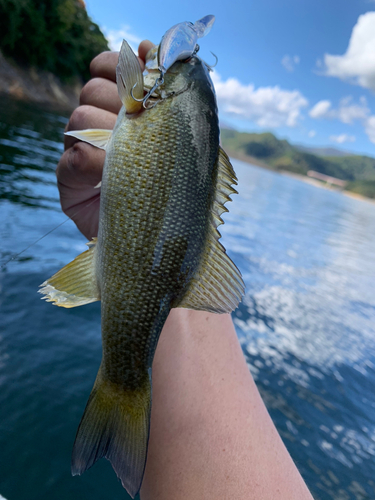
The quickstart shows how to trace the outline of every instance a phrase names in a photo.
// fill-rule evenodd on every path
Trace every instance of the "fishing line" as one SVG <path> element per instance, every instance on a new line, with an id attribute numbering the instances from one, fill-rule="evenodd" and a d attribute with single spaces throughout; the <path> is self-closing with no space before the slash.
<path id="1" fill-rule="evenodd" d="M 96 198 L 86 205 L 82 207 L 70 217 L 69 217 L 55 227 L 33 242 L 25 248 L 20 252 L 14 255 L 8 260 L 3 264 L 0 266 L 0 270 L 4 269 L 6 265 L 10 262 L 14 260 L 25 252 L 30 248 L 52 233 L 54 231 L 70 220 L 72 220 L 74 223 L 73 218 L 80 213 L 83 209 L 87 208 L 97 201 L 98 198 Z"/>

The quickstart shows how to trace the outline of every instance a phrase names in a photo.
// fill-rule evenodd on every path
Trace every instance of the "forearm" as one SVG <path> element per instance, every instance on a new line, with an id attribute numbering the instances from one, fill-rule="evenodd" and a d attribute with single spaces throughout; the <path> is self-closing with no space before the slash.
<path id="1" fill-rule="evenodd" d="M 230 316 L 176 309 L 171 312 L 164 328 L 157 349 L 153 365 L 153 400 L 150 441 L 146 471 L 141 491 L 142 500 L 214 499 L 239 498 L 254 499 L 307 500 L 312 498 L 280 438 L 261 399 L 244 359 Z"/>

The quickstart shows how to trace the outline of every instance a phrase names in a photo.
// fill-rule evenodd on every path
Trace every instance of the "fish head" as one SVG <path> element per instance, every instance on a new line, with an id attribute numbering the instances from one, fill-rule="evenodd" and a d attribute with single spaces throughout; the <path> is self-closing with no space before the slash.
<path id="1" fill-rule="evenodd" d="M 196 54 L 184 60 L 177 60 L 164 75 L 164 83 L 159 88 L 155 90 L 155 96 L 162 98 L 168 95 L 179 93 L 183 90 L 187 90 L 193 83 L 197 84 L 200 80 L 204 79 L 209 81 L 214 92 L 214 88 L 206 64 Z M 144 86 L 146 91 L 150 90 L 154 85 L 156 80 L 160 75 L 158 60 L 160 51 L 160 46 L 155 46 L 149 50 L 146 56 L 146 68 L 144 74 Z"/>
<path id="2" fill-rule="evenodd" d="M 177 95 L 188 90 L 194 85 L 199 86 L 201 82 L 205 85 L 209 82 L 212 91 L 214 92 L 214 87 L 206 64 L 196 55 L 186 60 L 175 62 L 164 76 L 163 84 L 154 90 L 152 96 L 158 100 Z M 153 47 L 146 56 L 146 69 L 144 73 L 144 87 L 147 92 L 154 87 L 156 81 L 160 75 L 157 64 L 157 51 L 158 47 Z"/>

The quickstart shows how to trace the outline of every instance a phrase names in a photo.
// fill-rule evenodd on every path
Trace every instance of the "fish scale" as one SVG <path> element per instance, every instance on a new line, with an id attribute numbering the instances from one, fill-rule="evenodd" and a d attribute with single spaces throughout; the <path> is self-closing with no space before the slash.
<path id="1" fill-rule="evenodd" d="M 117 85 L 123 105 L 113 131 L 90 130 L 69 132 L 73 136 L 107 150 L 102 179 L 98 237 L 89 244 L 89 249 L 44 283 L 41 290 L 47 300 L 64 307 L 73 307 L 101 299 L 102 329 L 102 362 L 77 433 L 72 460 L 72 474 L 81 474 L 103 456 L 110 460 L 123 485 L 133 498 L 140 489 L 146 461 L 151 407 L 151 367 L 158 340 L 171 308 L 178 307 L 221 313 L 231 312 L 237 305 L 245 291 L 240 273 L 219 242 L 220 234 L 216 227 L 223 222 L 220 216 L 225 210 L 224 205 L 235 191 L 236 176 L 228 158 L 219 145 L 219 131 L 216 100 L 212 83 L 205 63 L 195 56 L 186 61 L 177 60 L 164 75 L 164 80 L 146 95 L 148 101 L 154 100 L 157 105 L 143 106 L 144 102 L 134 99 L 132 91 L 139 82 L 144 82 L 146 93 L 148 89 L 146 81 L 154 80 L 153 70 L 143 78 L 137 58 L 124 41 L 120 54 L 117 70 Z M 179 29 L 177 24 L 167 41 L 172 43 Z M 212 24 L 212 15 L 206 19 Z"/>
<path id="2" fill-rule="evenodd" d="M 98 249 L 99 259 L 110 264 L 102 267 L 99 273 L 99 286 L 108 301 L 114 294 L 107 311 L 106 302 L 102 306 L 103 361 L 112 369 L 105 371 L 110 380 L 126 387 L 137 387 L 137 383 L 143 380 L 144 370 L 149 368 L 152 362 L 150 351 L 154 353 L 159 335 L 173 299 L 180 295 L 184 284 L 180 274 L 194 273 L 204 242 L 202 235 L 208 224 L 206 213 L 212 182 L 201 183 L 198 190 L 191 181 L 198 175 L 202 159 L 192 145 L 191 134 L 187 125 L 191 107 L 195 110 L 196 104 L 191 94 L 183 93 L 174 100 L 166 100 L 153 109 L 142 113 L 138 120 L 119 117 L 119 127 L 114 132 L 105 163 L 101 196 L 100 228 Z M 212 171 L 217 155 L 217 138 L 203 161 Z M 154 172 L 151 196 L 144 195 L 150 170 Z M 173 236 L 172 252 L 163 253 L 164 243 Z M 127 303 L 127 315 L 122 318 L 117 317 L 123 302 Z M 134 289 L 138 290 L 138 307 L 130 305 L 130 298 L 135 296 Z M 165 308 L 157 315 L 150 313 L 159 307 L 162 300 L 166 301 Z M 138 148 L 127 149 L 129 144 L 142 144 L 142 151 L 138 152 Z M 200 200 L 196 198 L 193 210 L 190 198 L 200 193 Z M 175 151 L 178 145 L 178 152 L 164 154 L 165 149 Z M 148 312 L 145 322 L 144 303 Z M 121 364 L 115 361 L 123 356 Z M 143 366 L 138 363 L 140 359 L 144 360 Z M 204 133 L 201 140 L 207 140 Z M 119 205 L 118 199 L 125 201 Z M 175 256 L 181 255 L 179 262 Z"/>

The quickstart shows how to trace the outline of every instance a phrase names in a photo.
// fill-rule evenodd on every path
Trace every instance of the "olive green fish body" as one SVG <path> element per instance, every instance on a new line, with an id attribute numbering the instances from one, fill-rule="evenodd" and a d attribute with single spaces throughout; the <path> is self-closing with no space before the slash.
<path id="1" fill-rule="evenodd" d="M 191 86 L 180 94 L 165 100 L 152 109 L 128 118 L 123 109 L 120 114 L 107 153 L 102 182 L 100 221 L 98 240 L 99 282 L 102 304 L 103 370 L 110 379 L 129 387 L 136 387 L 139 372 L 150 367 L 158 338 L 169 311 L 182 297 L 189 281 L 196 271 L 203 249 L 209 222 L 208 215 L 214 194 L 213 189 L 219 144 L 219 132 L 215 101 L 205 67 L 199 59 L 193 59 L 190 64 L 177 63 L 174 67 L 179 76 L 186 74 L 186 79 L 179 78 L 178 86 Z M 170 86 L 166 77 L 165 91 L 170 94 L 176 86 L 172 74 Z"/>
<path id="2" fill-rule="evenodd" d="M 164 76 L 164 83 L 146 98 L 157 103 L 154 107 L 142 105 L 143 88 L 149 90 L 144 80 L 136 57 L 125 41 L 120 52 L 117 74 L 118 93 L 124 104 L 113 131 L 97 130 L 75 131 L 68 134 L 107 150 L 102 180 L 98 238 L 93 239 L 86 251 L 44 283 L 41 290 L 47 300 L 62 307 L 74 307 L 101 299 L 103 356 L 100 368 L 77 433 L 72 456 L 72 474 L 81 474 L 103 456 L 108 459 L 130 495 L 134 497 L 140 489 L 146 461 L 151 409 L 151 367 L 159 336 L 171 308 L 178 307 L 222 313 L 229 312 L 236 308 L 244 291 L 244 285 L 239 272 L 219 242 L 220 234 L 216 227 L 223 222 L 220 216 L 225 210 L 224 205 L 236 191 L 231 187 L 237 180 L 228 158 L 219 145 L 219 132 L 215 94 L 206 66 L 196 55 L 188 61 L 175 63 Z M 154 74 L 150 73 L 150 80 L 154 82 Z"/>

